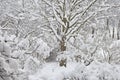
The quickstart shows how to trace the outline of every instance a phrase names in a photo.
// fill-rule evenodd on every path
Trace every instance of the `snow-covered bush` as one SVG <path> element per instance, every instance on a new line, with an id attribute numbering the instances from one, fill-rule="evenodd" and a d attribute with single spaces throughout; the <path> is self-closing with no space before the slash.
<path id="1" fill-rule="evenodd" d="M 8 80 L 17 79 L 20 80 L 16 77 L 19 76 L 22 72 L 18 69 L 20 69 L 19 66 L 19 60 L 16 59 L 11 56 L 12 50 L 12 49 L 9 42 L 11 38 L 6 34 L 2 35 L 0 35 L 1 38 L 0 39 L 1 42 L 0 43 L 1 44 L 0 47 L 0 73 L 1 71 L 0 75 L 0 79 L 3 80 Z"/>
<path id="2" fill-rule="evenodd" d="M 29 56 L 25 62 L 24 67 L 25 72 L 27 72 L 29 74 L 35 74 L 33 73 L 37 72 L 37 70 L 41 67 L 40 62 L 37 58 L 30 57 Z"/>

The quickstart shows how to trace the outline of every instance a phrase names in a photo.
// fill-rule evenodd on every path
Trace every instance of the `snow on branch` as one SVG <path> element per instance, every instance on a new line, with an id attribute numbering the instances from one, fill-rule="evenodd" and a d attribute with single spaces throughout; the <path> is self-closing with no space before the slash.
<path id="1" fill-rule="evenodd" d="M 59 18 L 56 12 L 54 5 L 52 5 L 52 8 L 57 21 L 65 27 L 66 27 L 66 26 L 63 21 Z"/>
<path id="2" fill-rule="evenodd" d="M 73 30 L 72 34 L 76 33 L 74 32 L 81 30 L 79 29 L 83 27 L 80 26 L 82 26 L 89 20 L 94 16 L 97 14 L 95 12 L 89 16 L 83 21 L 82 22 L 79 27 L 74 30 Z"/>
<path id="3" fill-rule="evenodd" d="M 71 9 L 71 10 L 75 9 L 75 7 L 84 1 L 86 0 L 74 0 L 73 5 Z"/>
<path id="4" fill-rule="evenodd" d="M 81 16 L 83 16 L 87 11 L 97 0 L 93 0 L 89 5 L 83 12 Z"/>
<path id="5" fill-rule="evenodd" d="M 94 16 L 97 14 L 95 12 L 92 14 L 84 20 L 82 21 L 78 27 L 72 28 L 70 29 L 68 33 L 65 34 L 68 35 L 68 40 L 69 40 L 71 35 L 77 32 L 79 32 L 79 31 L 85 23 L 89 20 Z"/>
<path id="6" fill-rule="evenodd" d="M 50 2 L 46 0 L 41 0 L 44 1 L 47 5 L 52 6 Z"/>
<path id="7" fill-rule="evenodd" d="M 61 37 L 57 34 L 57 29 L 56 31 L 54 27 L 53 29 L 53 27 L 52 23 L 51 23 L 46 15 L 42 12 L 41 13 L 48 22 L 49 26 L 49 27 L 55 35 L 57 39 L 61 41 Z"/>

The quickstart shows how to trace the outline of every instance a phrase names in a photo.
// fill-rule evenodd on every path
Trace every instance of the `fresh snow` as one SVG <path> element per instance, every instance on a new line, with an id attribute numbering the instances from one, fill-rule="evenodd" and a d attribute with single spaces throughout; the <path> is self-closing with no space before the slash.
<path id="1" fill-rule="evenodd" d="M 120 12 L 120 0 L 0 0 L 0 80 L 120 80 L 120 16 L 119 18 Z"/>

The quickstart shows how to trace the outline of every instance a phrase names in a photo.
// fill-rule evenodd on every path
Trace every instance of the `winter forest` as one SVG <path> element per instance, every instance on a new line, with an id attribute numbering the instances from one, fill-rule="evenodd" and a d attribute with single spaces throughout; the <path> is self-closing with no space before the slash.
<path id="1" fill-rule="evenodd" d="M 0 80 L 120 80 L 120 0 L 0 0 Z"/>

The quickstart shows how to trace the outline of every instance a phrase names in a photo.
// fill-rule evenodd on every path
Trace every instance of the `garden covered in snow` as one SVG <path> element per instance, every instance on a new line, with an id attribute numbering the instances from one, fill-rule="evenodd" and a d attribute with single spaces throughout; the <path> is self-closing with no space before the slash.
<path id="1" fill-rule="evenodd" d="M 0 0 L 0 80 L 120 80 L 120 0 Z"/>

